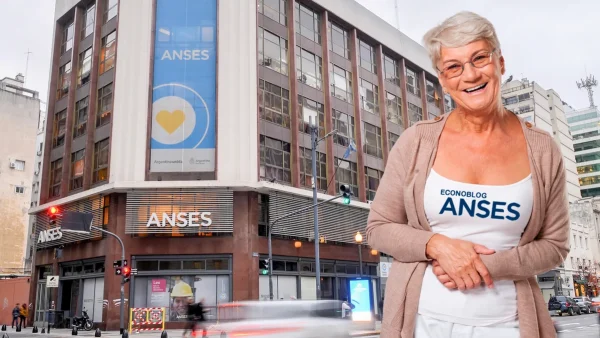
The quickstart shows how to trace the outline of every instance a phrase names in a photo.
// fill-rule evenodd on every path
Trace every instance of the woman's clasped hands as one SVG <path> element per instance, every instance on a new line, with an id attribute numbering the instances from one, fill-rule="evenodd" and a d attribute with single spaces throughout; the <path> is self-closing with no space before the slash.
<path id="1" fill-rule="evenodd" d="M 489 255 L 495 253 L 495 251 L 484 246 L 467 241 L 457 239 L 453 239 L 440 234 L 436 234 L 430 238 L 426 246 L 426 253 L 427 257 L 433 260 L 433 272 L 441 283 L 449 289 L 453 289 L 466 290 L 480 287 L 483 281 L 488 288 L 493 288 L 493 282 L 492 277 L 480 257 L 480 255 Z"/>

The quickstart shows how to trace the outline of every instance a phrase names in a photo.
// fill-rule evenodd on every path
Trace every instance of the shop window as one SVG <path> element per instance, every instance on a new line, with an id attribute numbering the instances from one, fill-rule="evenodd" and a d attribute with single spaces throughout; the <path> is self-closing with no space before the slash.
<path id="1" fill-rule="evenodd" d="M 137 261 L 136 264 L 136 268 L 140 271 L 158 271 L 159 267 L 159 262 L 157 261 Z"/>
<path id="2" fill-rule="evenodd" d="M 159 270 L 180 270 L 182 267 L 182 262 L 180 261 L 160 261 L 159 268 Z"/>
<path id="3" fill-rule="evenodd" d="M 346 272 L 346 266 L 341 264 L 337 264 L 336 267 L 336 273 L 341 274 L 345 274 Z"/>
<path id="4" fill-rule="evenodd" d="M 229 270 L 229 260 L 227 259 L 207 259 L 206 262 L 206 270 Z"/>
<path id="5" fill-rule="evenodd" d="M 323 273 L 334 273 L 334 265 L 332 264 L 321 264 L 321 269 Z"/>
<path id="6" fill-rule="evenodd" d="M 183 264 L 183 269 L 186 270 L 205 270 L 206 268 L 206 263 L 204 260 L 200 260 L 198 261 L 184 261 Z"/>

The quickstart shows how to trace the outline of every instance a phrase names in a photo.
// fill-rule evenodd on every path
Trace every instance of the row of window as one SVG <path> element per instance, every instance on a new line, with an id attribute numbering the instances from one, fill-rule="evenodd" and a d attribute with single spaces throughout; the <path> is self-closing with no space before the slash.
<path id="1" fill-rule="evenodd" d="M 113 31 L 102 39 L 101 49 L 99 59 L 99 76 L 115 66 L 116 43 L 116 31 Z M 77 75 L 77 89 L 89 82 L 92 65 L 92 57 L 93 55 L 92 46 L 79 55 L 79 61 Z M 58 100 L 68 95 L 71 84 L 71 75 L 72 67 L 71 60 L 59 68 L 57 92 L 56 95 L 56 99 Z"/>
<path id="2" fill-rule="evenodd" d="M 291 166 L 291 147 L 290 143 L 261 135 L 260 138 L 260 175 L 262 179 L 278 181 L 278 182 L 291 184 L 291 177 L 292 173 Z M 350 186 L 354 196 L 358 196 L 358 169 L 356 163 L 335 157 L 336 168 L 335 175 L 337 184 L 346 184 Z M 312 187 L 311 149 L 300 147 L 300 185 L 308 188 Z M 317 170 L 315 181 L 318 190 L 322 191 L 326 191 L 331 182 L 327 180 L 327 162 L 325 153 L 317 152 L 316 160 L 317 164 Z M 383 173 L 384 172 L 371 168 L 365 166 L 367 200 L 373 200 Z M 367 138 L 381 138 L 380 131 L 373 130 L 367 133 Z M 397 140 L 398 136 L 390 133 L 390 149 Z"/>
<path id="3" fill-rule="evenodd" d="M 286 39 L 278 36 L 259 27 L 259 63 L 287 76 L 287 57 L 288 43 Z M 296 2 L 294 23 L 296 33 L 316 43 L 321 45 L 321 15 L 309 8 Z M 298 80 L 317 89 L 321 89 L 320 72 L 322 63 L 321 58 L 298 47 L 301 51 L 295 53 L 299 64 L 309 62 L 297 67 L 297 76 Z M 347 59 L 351 59 L 350 50 L 350 36 L 348 31 L 332 22 L 328 21 L 328 50 Z M 267 17 L 287 27 L 287 0 L 259 0 L 258 11 Z M 376 48 L 360 38 L 358 45 L 359 65 L 364 69 L 377 75 Z M 386 80 L 400 86 L 400 64 L 393 58 L 384 54 L 384 75 Z M 417 72 L 406 66 L 405 76 L 408 93 L 421 97 L 421 88 Z M 435 86 L 432 81 L 427 80 L 427 100 L 439 107 L 441 106 L 441 97 L 436 93 Z"/>
<path id="4" fill-rule="evenodd" d="M 260 118 L 288 129 L 291 125 L 291 120 L 289 91 L 283 88 L 260 79 L 258 97 Z M 309 133 L 309 120 L 311 116 L 319 128 L 319 134 L 322 138 L 325 134 L 324 115 L 324 108 L 322 104 L 298 95 L 298 110 L 299 128 L 301 132 Z M 338 129 L 338 136 L 335 142 L 346 147 L 349 143 L 347 138 L 353 139 L 355 134 L 349 134 L 354 126 L 353 118 L 346 114 L 333 110 L 334 124 L 333 129 Z M 376 94 L 377 86 L 361 79 L 361 105 L 364 110 L 375 113 L 379 113 L 379 100 Z M 386 91 L 387 121 L 403 127 L 402 106 L 402 99 Z M 423 119 L 423 112 L 421 107 L 408 102 L 409 121 L 411 125 Z M 343 74 L 338 74 L 335 86 L 336 96 L 346 93 L 343 88 L 338 87 L 337 83 L 346 84 L 347 80 L 343 78 Z M 348 116 L 343 118 L 340 125 L 338 121 L 341 115 Z M 375 152 L 374 156 L 382 157 Z M 338 71 L 334 67 L 334 72 Z M 352 128 L 347 128 L 349 124 Z"/>
<path id="5" fill-rule="evenodd" d="M 84 10 L 82 26 L 81 27 L 81 39 L 84 39 L 94 32 L 96 9 L 95 3 L 92 3 Z M 69 22 L 63 30 L 63 34 L 61 44 L 61 55 L 73 48 L 74 44 L 74 35 L 75 31 L 74 22 Z M 100 0 L 104 2 L 104 6 L 105 10 L 103 16 L 103 25 L 113 18 L 117 16 L 118 12 L 118 0 Z"/>
<path id="6" fill-rule="evenodd" d="M 108 180 L 109 154 L 109 138 L 97 142 L 94 146 L 94 150 L 92 172 L 92 184 L 94 184 Z M 85 172 L 85 153 L 86 149 L 83 149 L 71 154 L 69 181 L 69 192 L 83 188 L 83 180 Z M 63 168 L 63 158 L 51 162 L 50 167 L 50 197 L 59 197 L 61 194 L 61 186 L 63 178 L 62 172 Z"/>
<path id="7" fill-rule="evenodd" d="M 113 97 L 113 83 L 99 89 L 98 91 L 96 115 L 96 128 L 100 127 L 107 124 L 111 121 Z M 89 109 L 89 96 L 76 102 L 75 107 L 72 130 L 72 135 L 73 139 L 82 136 L 86 134 Z M 53 147 L 55 148 L 64 145 L 67 131 L 67 127 L 66 123 L 67 117 L 67 110 L 65 109 L 55 114 L 54 118 L 53 135 Z"/>

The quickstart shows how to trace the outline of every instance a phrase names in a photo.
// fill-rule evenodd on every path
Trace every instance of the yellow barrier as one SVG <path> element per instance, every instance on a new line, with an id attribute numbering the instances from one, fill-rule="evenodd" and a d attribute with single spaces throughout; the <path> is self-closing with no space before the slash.
<path id="1" fill-rule="evenodd" d="M 153 307 L 149 308 L 130 308 L 129 332 L 134 332 L 131 330 L 135 330 L 135 332 L 148 331 L 163 331 L 165 323 L 166 309 L 163 307 Z"/>

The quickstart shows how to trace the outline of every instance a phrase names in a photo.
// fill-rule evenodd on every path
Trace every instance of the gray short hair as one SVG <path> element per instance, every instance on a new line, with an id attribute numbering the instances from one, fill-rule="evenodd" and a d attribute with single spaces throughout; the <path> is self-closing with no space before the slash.
<path id="1" fill-rule="evenodd" d="M 475 13 L 467 11 L 462 11 L 446 19 L 442 23 L 428 31 L 423 38 L 423 43 L 428 51 L 434 68 L 437 69 L 437 63 L 440 59 L 441 49 L 442 46 L 452 48 L 461 47 L 473 42 L 480 40 L 486 40 L 493 50 L 500 52 L 500 44 L 494 27 L 490 21 L 483 17 Z"/>

